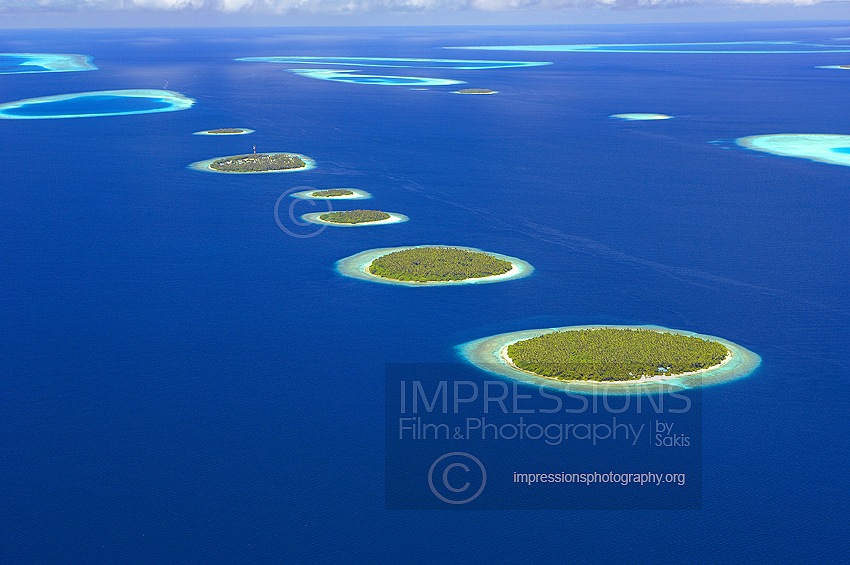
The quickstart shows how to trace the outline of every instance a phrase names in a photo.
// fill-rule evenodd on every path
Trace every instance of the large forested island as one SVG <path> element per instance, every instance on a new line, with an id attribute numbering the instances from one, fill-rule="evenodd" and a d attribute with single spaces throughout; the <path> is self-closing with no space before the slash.
<path id="1" fill-rule="evenodd" d="M 297 169 L 306 167 L 306 163 L 297 155 L 284 153 L 252 153 L 254 154 L 239 155 L 221 158 L 213 161 L 209 166 L 212 170 L 227 172 L 261 172 L 282 170 Z"/>
<path id="2" fill-rule="evenodd" d="M 557 331 L 513 343 L 506 348 L 505 355 L 515 367 L 542 377 L 566 381 L 628 381 L 698 372 L 720 365 L 732 354 L 723 344 L 691 336 L 643 329 L 613 328 L 596 328 L 566 331 Z"/>
<path id="3" fill-rule="evenodd" d="M 382 211 L 372 210 L 364 210 L 341 211 L 325 213 L 320 215 L 319 219 L 326 222 L 344 224 L 355 224 L 373 222 L 386 220 L 391 218 L 390 214 Z"/>
<path id="4" fill-rule="evenodd" d="M 381 277 L 401 281 L 429 282 L 440 281 L 457 281 L 480 278 L 508 273 L 513 267 L 512 263 L 482 252 L 478 252 L 452 247 L 416 247 L 386 254 L 374 260 L 368 268 L 369 273 Z"/>

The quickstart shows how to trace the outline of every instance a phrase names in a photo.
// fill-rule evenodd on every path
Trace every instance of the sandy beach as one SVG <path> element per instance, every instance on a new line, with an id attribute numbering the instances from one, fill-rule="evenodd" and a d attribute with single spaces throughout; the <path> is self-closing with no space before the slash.
<path id="1" fill-rule="evenodd" d="M 290 194 L 291 197 L 305 199 L 328 200 L 342 200 L 365 199 L 371 199 L 372 195 L 368 192 L 363 190 L 351 188 L 344 188 L 340 190 L 347 190 L 352 192 L 354 194 L 335 196 L 313 196 L 314 193 L 320 192 L 331 189 L 313 189 L 297 192 Z"/>
<path id="2" fill-rule="evenodd" d="M 741 378 L 750 374 L 761 364 L 761 357 L 739 345 L 719 337 L 650 325 L 636 326 L 608 325 L 587 325 L 527 330 L 500 334 L 471 341 L 456 347 L 458 354 L 468 362 L 487 372 L 538 386 L 583 394 L 601 394 L 624 395 L 639 393 L 662 393 L 718 384 Z M 647 377 L 630 381 L 566 381 L 543 377 L 516 367 L 506 352 L 507 347 L 513 343 L 555 331 L 562 331 L 600 328 L 629 329 L 647 329 L 696 337 L 721 343 L 728 351 L 727 357 L 718 365 L 697 371 L 667 376 Z"/>
<path id="3" fill-rule="evenodd" d="M 401 223 L 409 220 L 408 217 L 402 214 L 386 212 L 391 217 L 381 220 L 366 222 L 362 222 L 354 224 L 349 223 L 329 222 L 322 219 L 319 217 L 330 212 L 317 212 L 302 215 L 301 218 L 306 221 L 311 223 L 339 227 L 363 227 Z"/>
<path id="4" fill-rule="evenodd" d="M 336 266 L 339 273 L 348 277 L 388 284 L 422 287 L 460 285 L 481 284 L 488 284 L 526 277 L 532 273 L 534 269 L 529 263 L 517 258 L 469 247 L 438 245 L 424 245 L 422 246 L 412 246 L 376 249 L 368 250 L 343 259 L 337 262 Z M 486 253 L 494 257 L 510 262 L 512 266 L 508 272 L 497 275 L 453 281 L 429 281 L 425 282 L 393 280 L 372 274 L 368 270 L 373 261 L 380 257 L 396 251 L 410 249 L 419 247 L 450 247 L 469 251 Z"/>

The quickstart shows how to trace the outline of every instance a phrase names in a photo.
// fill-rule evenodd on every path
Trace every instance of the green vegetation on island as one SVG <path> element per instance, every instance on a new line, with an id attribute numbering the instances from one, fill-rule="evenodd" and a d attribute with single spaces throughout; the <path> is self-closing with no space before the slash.
<path id="1" fill-rule="evenodd" d="M 302 168 L 306 167 L 306 163 L 298 156 L 284 153 L 273 153 L 269 154 L 261 153 L 252 153 L 254 154 L 239 155 L 221 158 L 212 162 L 209 166 L 213 170 L 225 172 L 259 172 L 294 169 Z"/>
<path id="2" fill-rule="evenodd" d="M 495 92 L 489 89 L 475 88 L 469 88 L 467 89 L 462 89 L 457 91 L 458 93 L 463 94 L 492 94 Z"/>
<path id="3" fill-rule="evenodd" d="M 217 129 L 209 130 L 205 133 L 212 134 L 235 134 L 244 133 L 246 130 L 239 128 L 221 128 Z"/>
<path id="4" fill-rule="evenodd" d="M 507 354 L 516 367 L 540 376 L 560 380 L 626 381 L 638 380 L 642 377 L 667 376 L 703 370 L 719 364 L 725 359 L 729 351 L 723 344 L 690 336 L 639 329 L 600 328 L 552 332 L 512 344 L 507 349 Z"/>
<path id="5" fill-rule="evenodd" d="M 388 219 L 392 216 L 384 212 L 375 210 L 352 210 L 350 211 L 343 211 L 331 212 L 320 215 L 319 219 L 326 222 L 345 224 L 355 224 L 379 221 Z"/>
<path id="6" fill-rule="evenodd" d="M 476 252 L 450 247 L 419 247 L 393 252 L 379 257 L 372 262 L 368 270 L 373 275 L 400 281 L 430 282 L 443 281 L 455 281 L 478 278 L 507 273 L 513 267 L 512 263 L 482 252 Z"/>
<path id="7" fill-rule="evenodd" d="M 314 192 L 309 195 L 315 197 L 330 197 L 347 196 L 354 195 L 353 191 L 346 189 L 328 189 Z"/>

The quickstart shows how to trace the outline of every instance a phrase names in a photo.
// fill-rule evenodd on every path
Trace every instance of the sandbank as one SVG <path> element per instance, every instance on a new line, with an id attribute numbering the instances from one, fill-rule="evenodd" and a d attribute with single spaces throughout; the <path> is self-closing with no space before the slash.
<path id="1" fill-rule="evenodd" d="M 455 69 L 464 69 L 468 70 L 481 69 L 491 69 L 548 65 L 553 63 L 544 62 L 505 61 L 408 58 L 351 57 L 332 57 L 284 56 L 271 56 L 267 57 L 247 57 L 235 59 L 239 61 L 275 63 L 296 64 L 349 65 L 371 67 L 420 68 Z"/>
<path id="2" fill-rule="evenodd" d="M 304 167 L 263 171 L 222 171 L 211 168 L 211 164 L 216 161 L 230 157 L 236 157 L 239 155 L 218 157 L 190 164 L 189 168 L 201 171 L 226 174 L 255 174 L 278 173 L 286 173 L 310 170 L 316 167 L 315 161 L 303 155 L 291 152 L 269 152 L 264 154 L 274 155 L 279 154 L 284 154 L 297 156 L 305 163 Z"/>
<path id="3" fill-rule="evenodd" d="M 646 113 L 627 113 L 623 114 L 615 114 L 608 117 L 618 119 L 629 121 L 664 120 L 673 118 L 671 116 L 662 114 Z"/>
<path id="4" fill-rule="evenodd" d="M 425 86 L 461 84 L 465 81 L 446 79 L 403 76 L 363 75 L 356 70 L 301 69 L 289 69 L 290 72 L 303 76 L 316 79 L 359 84 L 382 85 Z"/>
<path id="5" fill-rule="evenodd" d="M 11 119 L 43 119 L 89 117 L 143 114 L 184 110 L 190 108 L 196 100 L 184 96 L 176 92 L 161 90 L 135 89 L 123 90 L 98 91 L 48 96 L 21 100 L 0 105 L 0 118 Z M 84 98 L 92 98 L 91 105 L 96 106 L 98 102 L 108 104 L 108 100 L 114 98 L 134 98 L 151 99 L 163 105 L 159 107 L 133 110 L 108 111 L 62 114 L 31 114 L 13 113 L 17 110 L 30 106 L 44 105 L 44 107 L 65 101 Z"/>
<path id="6" fill-rule="evenodd" d="M 526 277 L 532 273 L 534 269 L 530 264 L 517 258 L 469 247 L 442 245 L 422 245 L 373 249 L 361 252 L 337 261 L 336 269 L 340 274 L 353 278 L 375 282 L 405 286 L 423 287 L 428 286 L 445 286 L 475 284 L 485 284 Z M 423 282 L 394 280 L 374 275 L 367 270 L 372 262 L 378 258 L 393 252 L 422 247 L 449 247 L 474 252 L 485 253 L 502 260 L 510 262 L 512 266 L 508 272 L 497 275 L 453 281 L 433 281 Z"/>
<path id="7" fill-rule="evenodd" d="M 850 53 L 850 46 L 840 45 L 829 45 L 791 41 L 742 41 L 740 42 L 709 42 L 673 43 L 615 44 L 560 44 L 538 45 L 499 45 L 444 47 L 448 49 L 491 50 L 549 52 L 590 52 L 613 53 L 659 53 L 682 54 L 755 54 L 826 53 Z"/>
<path id="8" fill-rule="evenodd" d="M 214 130 L 209 130 L 194 132 L 193 135 L 225 136 L 230 135 L 242 135 L 247 134 L 254 133 L 255 130 L 244 128 L 216 128 L 219 129 L 234 129 L 240 131 L 231 132 L 227 132 L 221 133 Z"/>
<path id="9" fill-rule="evenodd" d="M 351 188 L 344 188 L 340 190 L 347 190 L 354 193 L 350 195 L 330 196 L 312 196 L 315 193 L 333 189 L 313 189 L 297 192 L 290 194 L 291 197 L 303 199 L 336 200 L 369 199 L 373 198 L 371 194 L 363 190 Z"/>
<path id="10" fill-rule="evenodd" d="M 538 329 L 506 333 L 479 339 L 457 346 L 458 353 L 467 361 L 485 371 L 537 386 L 584 394 L 598 394 L 621 395 L 672 392 L 728 382 L 750 375 L 762 363 L 759 356 L 743 347 L 722 338 L 652 325 L 634 326 L 608 325 L 587 325 Z M 507 347 L 517 342 L 555 331 L 562 331 L 601 328 L 628 329 L 640 329 L 685 335 L 718 342 L 725 346 L 729 352 L 726 359 L 720 364 L 703 370 L 669 376 L 644 377 L 639 380 L 602 382 L 592 381 L 564 381 L 540 376 L 515 367 L 506 354 Z"/>
<path id="11" fill-rule="evenodd" d="M 360 227 L 380 225 L 385 225 L 405 222 L 410 219 L 402 214 L 386 212 L 391 217 L 381 220 L 356 223 L 347 223 L 331 222 L 320 219 L 321 216 L 330 212 L 325 212 L 309 213 L 301 216 L 302 219 L 308 222 L 316 224 L 340 227 Z"/>
<path id="12" fill-rule="evenodd" d="M 837 165 L 850 166 L 850 135 L 816 134 L 775 134 L 744 137 L 735 140 L 738 145 L 754 150 L 782 156 L 795 157 Z"/>
<path id="13" fill-rule="evenodd" d="M 0 53 L 0 74 L 12 74 L 54 72 L 64 72 L 98 70 L 98 68 L 93 64 L 90 56 L 75 54 L 16 53 Z M 5 59 L 15 64 L 3 63 Z"/>
<path id="14" fill-rule="evenodd" d="M 487 89 L 490 91 L 484 92 L 463 92 L 462 90 L 456 91 L 452 93 L 463 95 L 490 95 L 498 93 L 498 91 L 491 90 Z"/>

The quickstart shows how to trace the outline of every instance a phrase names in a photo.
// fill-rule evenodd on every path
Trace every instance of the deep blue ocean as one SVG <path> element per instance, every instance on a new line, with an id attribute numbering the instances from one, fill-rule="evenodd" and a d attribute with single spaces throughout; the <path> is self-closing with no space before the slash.
<path id="1" fill-rule="evenodd" d="M 850 468 L 850 213 L 850 168 L 751 151 L 733 144 L 738 137 L 779 133 L 850 134 L 850 71 L 814 67 L 850 64 L 850 53 L 735 54 L 478 51 L 442 47 L 486 45 L 786 41 L 847 45 L 847 25 L 807 24 L 661 26 L 33 31 L 0 30 L 0 52 L 91 55 L 96 71 L 0 75 L 0 103 L 58 94 L 123 89 L 166 89 L 197 100 L 189 110 L 108 117 L 0 120 L 0 220 L 2 245 L 0 347 L 0 562 L 12 564 L 363 563 L 837 563 L 846 559 Z M 457 344 L 503 332 L 583 324 L 652 324 L 723 337 L 761 355 L 761 367 L 745 378 L 702 390 L 702 510 L 560 510 L 385 509 L 384 372 L 386 363 L 458 363 Z M 488 285 L 409 288 L 346 278 L 335 271 L 335 261 L 367 249 L 420 244 L 462 245 L 519 257 L 536 268 L 530 277 Z M 286 71 L 317 66 L 235 61 L 264 56 L 369 57 L 541 61 L 552 65 L 474 70 L 363 67 L 361 74 L 444 78 L 467 84 L 420 87 L 332 82 Z M 408 215 L 408 223 L 351 229 L 296 226 L 284 213 L 291 200 L 277 201 L 294 188 L 361 188 L 374 197 L 361 203 L 333 202 L 334 210 L 367 206 Z M 294 151 L 316 160 L 316 169 L 282 174 L 224 175 L 188 169 L 192 162 L 253 151 Z M 671 120 L 625 122 L 608 116 L 633 112 L 667 113 Z M 225 127 L 251 128 L 250 135 L 194 136 L 194 132 Z M 453 95 L 458 87 L 493 89 L 496 95 Z M 319 210 L 303 200 L 294 209 L 301 214 Z"/>

